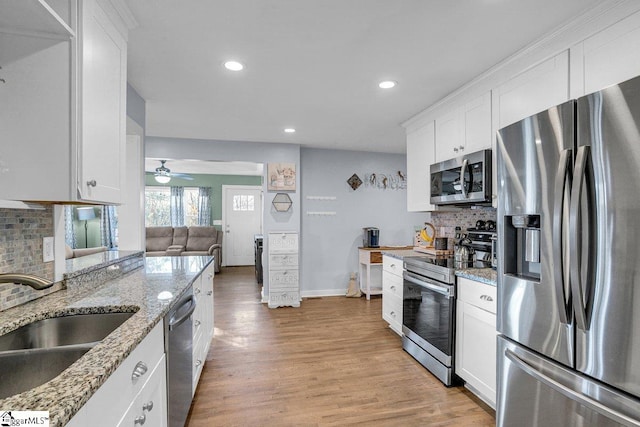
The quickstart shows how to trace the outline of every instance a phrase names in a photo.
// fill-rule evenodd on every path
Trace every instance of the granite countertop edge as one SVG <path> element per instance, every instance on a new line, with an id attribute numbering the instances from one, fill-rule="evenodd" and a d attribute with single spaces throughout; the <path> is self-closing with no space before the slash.
<path id="1" fill-rule="evenodd" d="M 483 283 L 493 286 L 497 286 L 497 275 L 496 271 L 491 268 L 469 268 L 467 269 L 458 269 L 454 272 L 456 276 L 465 278 Z"/>
<path id="2" fill-rule="evenodd" d="M 47 383 L 24 392 L 0 400 L 0 407 L 4 410 L 16 410 L 49 411 L 49 422 L 52 427 L 63 427 L 106 381 L 109 377 L 173 306 L 201 272 L 214 258 L 207 256 L 189 257 L 162 257 L 146 258 L 144 266 L 101 284 L 92 289 L 64 289 L 16 307 L 0 312 L 0 335 L 37 320 L 65 315 L 113 312 L 136 312 L 129 319 L 59 375 Z M 172 292 L 173 298 L 169 300 L 158 300 L 158 294 L 164 291 Z M 108 261 L 105 266 L 113 264 Z M 123 254 L 125 258 L 130 254 Z"/>

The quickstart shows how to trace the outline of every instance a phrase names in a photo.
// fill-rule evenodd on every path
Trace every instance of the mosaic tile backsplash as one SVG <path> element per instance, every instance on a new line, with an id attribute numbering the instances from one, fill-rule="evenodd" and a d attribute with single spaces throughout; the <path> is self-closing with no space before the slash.
<path id="1" fill-rule="evenodd" d="M 52 280 L 54 279 L 54 262 L 42 262 L 42 238 L 54 235 L 53 218 L 53 207 L 49 206 L 42 210 L 29 210 L 0 208 L 0 273 L 7 273 L 14 272 L 32 274 Z M 9 284 L 0 284 L 0 311 L 13 307 L 56 291 L 62 288 L 62 283 L 57 284 L 47 290 L 37 291 L 27 286 Z"/>
<path id="2" fill-rule="evenodd" d="M 443 212 L 435 211 L 431 212 L 431 223 L 436 227 L 437 235 L 443 237 L 447 237 L 451 239 L 455 237 L 455 226 L 461 226 L 463 233 L 466 229 L 475 227 L 476 221 L 481 220 L 491 220 L 496 221 L 497 214 L 495 209 L 489 208 L 484 208 L 480 209 L 462 209 L 458 211 L 451 211 Z"/>

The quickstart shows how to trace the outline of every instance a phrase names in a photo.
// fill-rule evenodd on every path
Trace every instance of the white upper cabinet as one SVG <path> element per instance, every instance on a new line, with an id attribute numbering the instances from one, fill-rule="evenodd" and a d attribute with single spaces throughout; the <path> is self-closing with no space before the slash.
<path id="1" fill-rule="evenodd" d="M 436 147 L 435 160 L 438 162 L 491 147 L 492 140 L 491 135 L 491 92 L 487 92 L 482 95 L 447 113 L 436 119 Z"/>
<path id="2" fill-rule="evenodd" d="M 640 28 L 640 11 L 624 19 L 615 25 L 597 33 L 571 48 L 571 61 L 572 97 L 577 97 L 591 93 L 640 75 Z"/>
<path id="3" fill-rule="evenodd" d="M 500 85 L 494 91 L 494 110 L 497 114 L 497 130 L 527 117 L 569 100 L 569 54 L 568 50 L 532 67 Z"/>
<path id="4" fill-rule="evenodd" d="M 436 142 L 435 161 L 438 162 L 459 156 L 464 143 L 464 135 L 461 109 L 458 108 L 439 117 L 435 121 L 435 138 Z"/>
<path id="5" fill-rule="evenodd" d="M 107 1 L 86 0 L 79 2 L 72 0 L 11 0 L 0 5 L 0 77 L 6 82 L 0 85 L 0 94 L 4 108 L 0 108 L 0 140 L 8 142 L 0 146 L 0 199 L 10 200 L 120 204 L 124 176 L 126 117 L 126 35 L 121 32 L 125 26 L 114 12 Z"/>
<path id="6" fill-rule="evenodd" d="M 126 79 L 127 47 L 126 42 L 104 11 L 95 0 L 83 0 L 82 27 L 80 90 L 81 96 L 79 120 L 81 135 L 78 190 L 83 200 L 101 202 L 120 203 L 125 171 L 126 125 Z"/>
<path id="7" fill-rule="evenodd" d="M 430 202 L 430 165 L 435 162 L 435 126 L 433 120 L 425 125 L 407 131 L 407 208 L 409 212 L 426 211 L 430 211 L 435 208 Z"/>

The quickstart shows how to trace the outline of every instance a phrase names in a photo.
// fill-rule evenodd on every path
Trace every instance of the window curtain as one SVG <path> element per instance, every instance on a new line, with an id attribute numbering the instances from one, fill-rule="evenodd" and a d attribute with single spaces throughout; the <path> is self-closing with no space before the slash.
<path id="1" fill-rule="evenodd" d="M 74 211 L 73 206 L 67 204 L 64 208 L 65 234 L 65 243 L 72 248 L 77 248 L 77 241 L 75 232 L 74 219 Z"/>
<path id="2" fill-rule="evenodd" d="M 100 223 L 101 243 L 109 249 L 117 248 L 117 215 L 115 206 L 101 206 L 101 219 Z"/>
<path id="3" fill-rule="evenodd" d="M 211 187 L 199 187 L 198 200 L 198 225 L 203 226 L 207 226 L 211 225 Z"/>
<path id="4" fill-rule="evenodd" d="M 170 189 L 170 216 L 171 226 L 176 227 L 185 226 L 184 192 L 184 187 L 171 186 Z"/>

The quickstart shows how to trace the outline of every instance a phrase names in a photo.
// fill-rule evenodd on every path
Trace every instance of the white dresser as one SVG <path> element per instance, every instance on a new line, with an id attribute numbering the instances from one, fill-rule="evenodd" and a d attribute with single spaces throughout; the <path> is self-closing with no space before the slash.
<path id="1" fill-rule="evenodd" d="M 284 306 L 300 307 L 300 301 L 298 263 L 298 233 L 294 232 L 270 232 L 268 236 L 269 272 L 269 289 L 268 308 L 274 308 Z"/>

